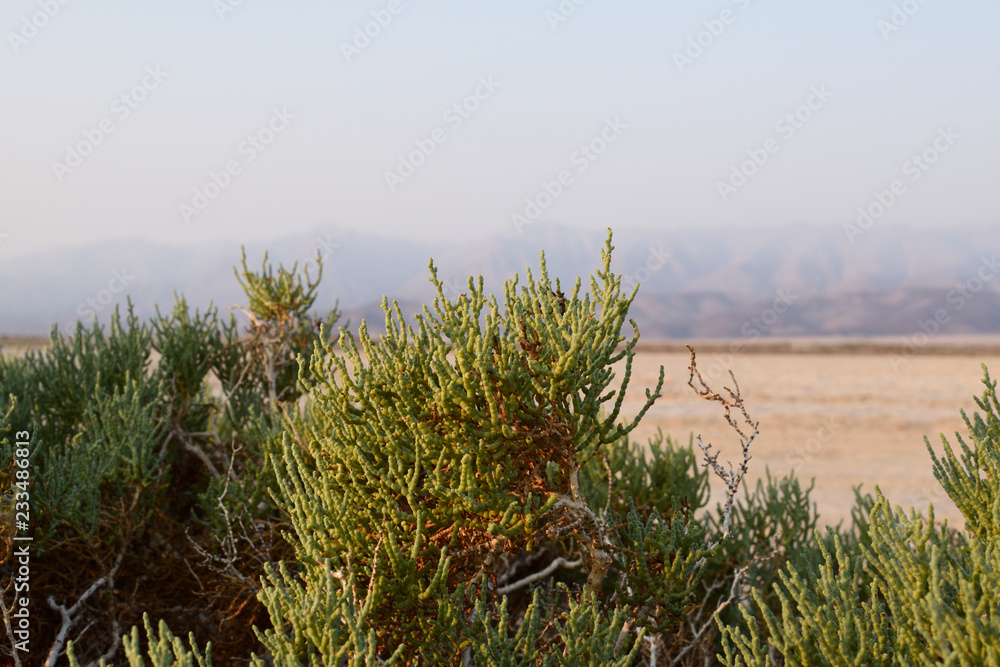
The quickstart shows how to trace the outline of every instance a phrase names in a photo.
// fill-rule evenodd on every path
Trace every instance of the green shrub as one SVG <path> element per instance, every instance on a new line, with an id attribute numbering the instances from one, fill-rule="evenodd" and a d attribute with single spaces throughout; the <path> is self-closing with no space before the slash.
<path id="1" fill-rule="evenodd" d="M 622 335 L 633 298 L 611 269 L 610 232 L 600 267 L 583 293 L 580 279 L 567 292 L 545 269 L 507 282 L 500 300 L 470 278 L 467 293 L 449 300 L 431 263 L 437 298 L 408 324 L 397 305 L 382 301 L 387 333 L 376 343 L 362 322 L 356 337 L 345 325 L 331 341 L 336 309 L 323 320 L 312 313 L 319 279 L 285 267 L 235 270 L 247 296 L 245 328 L 213 308 L 192 312 L 183 297 L 147 324 L 115 311 L 107 331 L 96 324 L 63 336 L 54 330 L 49 350 L 0 359 L 0 448 L 5 458 L 0 497 L 10 505 L 11 428 L 30 426 L 35 554 L 59 556 L 32 582 L 35 597 L 53 595 L 38 638 L 55 660 L 65 645 L 70 664 L 195 665 L 491 665 L 821 665 L 1000 664 L 1000 407 L 990 375 L 958 457 L 946 438 L 941 458 L 930 448 L 934 473 L 967 520 L 964 532 L 891 506 L 876 487 L 875 497 L 856 490 L 851 526 L 822 528 L 807 485 L 770 474 L 739 494 L 757 431 L 735 384 L 718 394 L 704 383 L 692 350 L 689 385 L 703 399 L 719 403 L 743 450 L 741 465 L 726 470 L 699 437 L 682 446 L 660 431 L 645 444 L 630 435 L 659 396 L 664 371 L 632 419 L 622 416 L 639 334 Z M 727 494 L 709 508 L 708 474 L 723 478 Z M 185 645 L 166 624 L 189 631 Z M 141 587 L 155 569 L 156 586 Z"/>

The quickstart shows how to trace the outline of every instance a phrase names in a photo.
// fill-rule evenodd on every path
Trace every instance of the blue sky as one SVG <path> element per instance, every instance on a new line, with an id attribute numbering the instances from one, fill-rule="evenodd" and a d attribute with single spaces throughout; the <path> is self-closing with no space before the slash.
<path id="1" fill-rule="evenodd" d="M 759 0 L 666 3 L 593 0 L 476 2 L 400 0 L 348 3 L 183 0 L 154 4 L 104 0 L 8 0 L 0 12 L 0 77 L 3 93 L 0 118 L 0 256 L 109 239 L 138 237 L 173 244 L 262 240 L 326 227 L 459 242 L 551 221 L 588 228 L 623 226 L 663 230 L 697 226 L 726 228 L 806 222 L 828 225 L 857 224 L 859 208 L 879 213 L 879 220 L 938 226 L 997 223 L 1000 87 L 1000 5 L 982 0 L 850 0 L 824 3 Z"/>

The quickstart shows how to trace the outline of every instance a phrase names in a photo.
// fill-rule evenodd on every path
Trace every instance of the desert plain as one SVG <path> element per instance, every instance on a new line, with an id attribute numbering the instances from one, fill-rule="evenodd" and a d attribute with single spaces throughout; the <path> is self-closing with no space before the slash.
<path id="1" fill-rule="evenodd" d="M 932 502 L 935 516 L 960 529 L 965 525 L 960 513 L 933 476 L 932 460 L 924 440 L 925 435 L 940 456 L 943 451 L 942 432 L 959 452 L 956 430 L 971 444 L 960 410 L 971 416 L 978 409 L 972 397 L 983 393 L 981 362 L 986 364 L 994 377 L 1000 376 L 1000 353 L 994 345 L 956 340 L 906 356 L 897 340 L 836 349 L 825 346 L 801 346 L 799 351 L 742 350 L 733 354 L 731 345 L 695 343 L 698 367 L 707 383 L 717 392 L 733 386 L 728 371 L 734 372 L 749 415 L 759 422 L 759 432 L 753 443 L 746 482 L 752 489 L 767 470 L 778 476 L 794 472 L 806 487 L 815 479 L 811 497 L 818 507 L 820 527 L 843 520 L 849 526 L 855 484 L 873 495 L 876 484 L 892 504 L 925 512 Z M 718 459 L 738 466 L 742 459 L 739 437 L 724 420 L 724 407 L 701 398 L 688 386 L 690 354 L 676 345 L 650 346 L 638 352 L 623 412 L 633 416 L 644 404 L 644 389 L 655 387 L 660 365 L 665 369 L 662 395 L 632 434 L 643 443 L 660 428 L 680 444 L 687 445 L 693 434 L 722 452 Z M 725 485 L 712 475 L 710 508 L 724 497 Z"/>

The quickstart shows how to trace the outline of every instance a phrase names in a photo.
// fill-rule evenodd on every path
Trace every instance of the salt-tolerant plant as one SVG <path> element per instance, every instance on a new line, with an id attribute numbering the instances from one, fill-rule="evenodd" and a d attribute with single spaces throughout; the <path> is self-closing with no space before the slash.
<path id="1" fill-rule="evenodd" d="M 431 279 L 439 293 L 432 307 L 416 317 L 416 330 L 384 301 L 387 335 L 376 345 L 362 323 L 360 351 L 351 333 L 341 330 L 342 356 L 318 345 L 303 372 L 317 378 L 309 393 L 310 426 L 285 438 L 284 468 L 279 473 L 280 498 L 291 514 L 297 555 L 308 590 L 317 588 L 326 567 L 372 573 L 367 584 L 380 592 L 368 617 L 383 649 L 404 645 L 411 654 L 439 661 L 455 657 L 463 645 L 465 619 L 462 610 L 473 599 L 474 587 L 486 586 L 497 558 L 543 546 L 547 532 L 572 524 L 586 571 L 586 589 L 597 595 L 613 562 L 607 529 L 580 494 L 579 471 L 582 454 L 626 437 L 658 395 L 659 384 L 635 418 L 624 424 L 617 422 L 633 365 L 635 337 L 618 350 L 630 297 L 622 296 L 619 281 L 610 270 L 610 240 L 604 252 L 604 267 L 591 282 L 591 291 L 581 299 L 579 279 L 568 296 L 549 279 L 543 257 L 538 281 L 530 273 L 519 292 L 516 278 L 506 284 L 504 307 L 470 279 L 467 293 L 450 302 L 432 264 Z M 295 636 L 312 635 L 303 655 L 322 655 L 317 644 L 337 629 L 329 624 L 266 634 L 262 640 L 276 655 L 289 655 Z M 606 391 L 614 376 L 610 365 L 624 358 L 625 372 L 618 390 Z"/>
<path id="2" fill-rule="evenodd" d="M 932 505 L 925 517 L 914 510 L 893 509 L 879 490 L 870 512 L 865 538 L 846 550 L 839 536 L 832 536 L 833 551 L 816 535 L 824 560 L 815 576 L 789 565 L 773 588 L 781 604 L 780 616 L 767 607 L 759 590 L 752 594 L 763 615 L 766 634 L 745 607 L 740 609 L 749 629 L 722 625 L 725 665 L 771 665 L 780 659 L 786 665 L 886 665 L 917 664 L 1000 665 L 1000 478 L 997 473 L 1000 456 L 1000 413 L 995 382 L 984 365 L 984 394 L 975 401 L 982 412 L 971 420 L 963 413 L 973 446 L 957 436 L 964 453 L 960 461 L 944 436 L 945 453 L 940 459 L 927 442 L 936 476 L 966 519 L 966 532 L 956 531 L 945 522 L 936 525 Z"/>
<path id="3" fill-rule="evenodd" d="M 148 614 L 144 614 L 143 619 L 147 640 L 147 648 L 144 656 L 141 645 L 138 626 L 134 626 L 129 636 L 124 639 L 124 648 L 131 667 L 143 667 L 147 665 L 145 658 L 149 657 L 151 667 L 212 667 L 211 652 L 211 643 L 201 652 L 196 644 L 193 635 L 189 635 L 189 648 L 184 646 L 183 642 L 171 632 L 164 621 L 160 621 L 157 633 L 153 629 Z M 73 651 L 72 642 L 69 642 L 68 653 L 70 667 L 81 667 Z"/>
<path id="4" fill-rule="evenodd" d="M 73 639 L 78 653 L 91 662 L 117 654 L 122 645 L 122 622 L 156 595 L 133 584 L 146 568 L 180 571 L 203 588 L 186 592 L 191 604 L 170 606 L 198 619 L 206 606 L 229 608 L 221 618 L 229 620 L 256 604 L 261 564 L 288 550 L 275 542 L 282 516 L 270 499 L 269 447 L 282 425 L 282 405 L 295 397 L 296 356 L 311 344 L 317 321 L 308 315 L 316 285 L 282 268 L 249 271 L 244 260 L 243 275 L 254 309 L 247 312 L 252 325 L 245 336 L 232 316 L 224 321 L 213 307 L 192 311 L 181 295 L 169 315 L 158 312 L 150 323 L 139 322 L 130 303 L 126 313 L 112 311 L 109 325 L 78 323 L 74 331 L 61 333 L 54 327 L 48 348 L 0 358 L 0 414 L 30 434 L 32 555 L 41 577 L 31 587 L 38 601 L 36 644 L 47 644 L 46 659 L 54 663 Z M 3 459 L 0 494 L 6 500 L 10 486 L 5 476 L 13 462 L 13 442 L 0 442 Z M 211 590 L 205 591 L 192 565 L 213 576 Z M 159 557 L 157 547 L 166 543 L 175 562 Z M 4 577 L 3 595 L 14 595 L 9 577 Z M 114 589 L 124 577 L 132 592 Z M 66 581 L 66 571 L 75 571 L 76 581 Z M 205 562 L 183 562 L 194 554 Z M 61 570 L 37 564 L 62 563 Z"/>
<path id="5" fill-rule="evenodd" d="M 332 341 L 336 310 L 324 322 L 312 312 L 319 278 L 285 267 L 235 270 L 247 294 L 245 329 L 213 308 L 192 311 L 183 297 L 148 323 L 116 313 L 107 331 L 96 324 L 54 337 L 49 350 L 0 359 L 0 429 L 30 427 L 36 569 L 32 584 L 48 662 L 56 665 L 64 650 L 72 664 L 191 665 L 246 663 L 261 665 L 563 665 L 848 664 L 997 664 L 1000 405 L 988 373 L 980 414 L 965 419 L 972 439 L 932 457 L 935 474 L 967 518 L 966 532 L 891 506 L 882 495 L 857 494 L 851 525 L 821 528 L 810 488 L 794 477 L 766 477 L 740 495 L 759 425 L 749 416 L 735 377 L 717 393 L 703 381 L 692 349 L 688 385 L 704 399 L 717 402 L 740 441 L 736 466 L 719 464 L 720 452 L 695 437 L 684 447 L 660 432 L 643 444 L 630 436 L 657 398 L 663 377 L 628 418 L 622 410 L 637 352 L 638 330 L 627 338 L 627 311 L 635 295 L 611 269 L 611 233 L 587 293 L 549 278 L 543 256 L 539 272 L 508 281 L 500 297 L 485 294 L 481 277 L 454 299 L 430 266 L 438 297 L 410 322 L 385 299 L 386 334 L 378 341 L 342 326 Z M 160 586 L 144 586 L 153 567 L 170 586 L 187 577 L 180 599 L 159 600 Z M 708 507 L 708 474 L 722 477 L 727 491 L 715 507 Z M 0 589 L 4 622 L 10 621 L 12 581 L 6 577 Z M 53 589 L 68 564 L 86 577 Z M 0 443 L 8 473 L 13 452 L 9 436 Z M 167 626 L 196 631 L 182 643 Z M 9 479 L 0 475 L 0 499 L 9 500 Z"/>

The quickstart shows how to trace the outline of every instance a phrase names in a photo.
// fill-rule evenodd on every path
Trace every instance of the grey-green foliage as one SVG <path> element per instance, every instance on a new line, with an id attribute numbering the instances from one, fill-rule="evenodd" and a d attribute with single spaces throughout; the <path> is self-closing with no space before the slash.
<path id="1" fill-rule="evenodd" d="M 56 328 L 52 331 L 49 349 L 29 352 L 27 356 L 34 386 L 26 387 L 34 411 L 41 423 L 40 447 L 55 447 L 70 440 L 78 430 L 87 406 L 96 390 L 110 396 L 117 389 L 122 389 L 130 379 L 140 383 L 143 400 L 153 400 L 158 392 L 155 382 L 146 382 L 151 350 L 151 329 L 135 316 L 130 302 L 124 320 L 117 306 L 112 314 L 107 333 L 95 320 L 90 329 L 79 322 L 75 333 L 61 336 Z"/>
<path id="2" fill-rule="evenodd" d="M 130 633 L 123 638 L 124 651 L 130 667 L 195 667 L 212 667 L 211 652 L 211 641 L 207 645 L 204 652 L 200 651 L 195 641 L 193 633 L 189 634 L 188 641 L 189 648 L 185 646 L 181 639 L 173 635 L 165 622 L 161 620 L 158 625 L 158 631 L 154 632 L 148 613 L 142 616 L 146 634 L 146 651 L 144 656 L 141 647 L 139 627 L 134 625 Z M 73 650 L 73 642 L 69 641 L 67 649 L 70 667 L 80 667 Z M 106 667 L 108 663 L 103 659 L 99 662 L 100 667 Z"/>
<path id="3" fill-rule="evenodd" d="M 232 354 L 239 358 L 239 333 L 235 318 L 231 315 L 228 321 L 219 319 L 216 307 L 210 307 L 203 312 L 199 308 L 192 312 L 185 298 L 175 294 L 175 303 L 171 312 L 165 316 L 156 307 L 156 314 L 150 321 L 152 331 L 151 346 L 160 356 L 156 369 L 166 385 L 163 394 L 169 401 L 171 427 L 185 431 L 200 432 L 207 431 L 215 404 L 206 388 L 206 379 L 221 370 Z"/>
<path id="4" fill-rule="evenodd" d="M 154 507 L 169 521 L 196 522 L 201 518 L 212 528 L 202 547 L 215 553 L 225 538 L 230 560 L 249 570 L 258 564 L 243 556 L 248 551 L 258 559 L 268 558 L 269 543 L 235 544 L 227 517 L 258 532 L 283 518 L 267 493 L 275 479 L 269 473 L 270 452 L 284 424 L 283 402 L 295 400 L 296 356 L 311 346 L 317 321 L 308 311 L 315 297 L 315 284 L 279 267 L 276 272 L 265 264 L 264 269 L 256 273 L 243 266 L 244 286 L 248 288 L 250 330 L 242 335 L 234 317 L 222 320 L 214 306 L 193 312 L 182 295 L 168 314 L 159 312 L 148 324 L 135 317 L 130 301 L 125 315 L 116 307 L 108 325 L 78 323 L 74 331 L 61 333 L 54 327 L 48 348 L 17 357 L 0 354 L 0 416 L 31 434 L 31 520 L 36 555 L 77 541 L 68 552 L 81 555 L 71 566 L 90 573 L 105 565 L 86 561 L 88 551 L 100 562 L 115 552 L 134 556 Z M 6 510 L 10 482 L 6 475 L 14 455 L 10 438 L 1 441 L 0 493 Z M 255 580 L 257 572 L 240 573 L 230 566 L 227 575 L 244 583 Z M 68 600 L 81 593 L 88 582 L 82 580 L 80 589 L 59 592 Z M 231 581 L 222 581 L 217 596 L 233 590 Z M 87 645 L 83 650 L 92 655 L 107 648 Z M 191 506 L 200 491 L 201 506 Z M 210 390 L 217 378 L 221 391 Z M 219 512 L 222 495 L 226 512 Z M 248 539 L 245 530 L 236 539 Z"/>
<path id="5" fill-rule="evenodd" d="M 45 458 L 35 496 L 39 505 L 51 519 L 40 539 L 49 535 L 61 524 L 84 536 L 92 535 L 97 528 L 102 508 L 138 489 L 145 488 L 160 481 L 168 469 L 161 464 L 164 452 L 161 446 L 165 427 L 159 415 L 160 409 L 156 403 L 144 400 L 141 385 L 129 379 L 122 388 L 115 388 L 110 396 L 98 387 L 85 407 L 78 430 L 71 440 L 62 447 L 52 447 Z"/>
<path id="6" fill-rule="evenodd" d="M 794 473 L 778 478 L 765 469 L 765 477 L 759 478 L 753 492 L 745 485 L 743 499 L 734 505 L 730 526 L 730 536 L 719 545 L 715 559 L 709 565 L 709 570 L 719 570 L 705 575 L 712 580 L 723 573 L 745 564 L 746 572 L 742 575 L 744 584 L 764 592 L 764 598 L 772 610 L 777 611 L 779 603 L 771 590 L 781 568 L 790 563 L 801 569 L 816 566 L 822 557 L 812 540 L 819 518 L 817 507 L 809 498 L 815 482 L 804 488 Z M 719 506 L 714 517 L 709 514 L 714 532 L 721 532 L 722 510 Z M 723 611 L 723 618 L 730 622 L 738 622 L 736 608 L 732 606 Z"/>
<path id="7" fill-rule="evenodd" d="M 838 535 L 827 541 L 815 538 L 825 560 L 815 575 L 791 567 L 780 573 L 781 583 L 774 588 L 782 606 L 780 616 L 768 609 L 760 592 L 754 590 L 754 597 L 763 614 L 767 633 L 762 635 L 760 625 L 744 608 L 741 612 L 750 630 L 721 626 L 726 665 L 771 665 L 766 646 L 770 645 L 790 665 L 1000 665 L 1000 481 L 996 466 L 1000 449 L 1000 411 L 993 382 L 984 366 L 984 395 L 976 401 L 983 414 L 966 420 L 973 446 L 962 443 L 963 457 L 960 462 L 944 437 L 945 451 L 941 459 L 932 451 L 935 475 L 966 518 L 967 534 L 935 522 L 932 505 L 926 518 L 911 509 L 908 515 L 898 508 L 894 511 L 878 489 L 864 537 L 846 548 Z"/>
<path id="8" fill-rule="evenodd" d="M 154 449 L 162 439 L 160 396 L 164 393 L 154 374 L 149 373 L 150 330 L 132 314 L 131 305 L 124 319 L 118 309 L 113 312 L 107 332 L 95 322 L 90 329 L 78 323 L 75 334 L 63 336 L 54 328 L 48 350 L 28 352 L 22 359 L 4 361 L 4 386 L 19 385 L 19 423 L 31 426 L 32 502 L 34 508 L 35 548 L 42 550 L 53 536 L 93 535 L 103 506 L 114 506 L 131 493 L 133 484 L 144 488 L 161 477 Z"/>
<path id="9" fill-rule="evenodd" d="M 659 430 L 646 444 L 624 437 L 619 441 L 603 445 L 597 455 L 590 458 L 579 474 L 581 492 L 591 507 L 623 515 L 628 514 L 630 501 L 642 515 L 655 508 L 663 517 L 671 517 L 677 502 L 683 511 L 693 515 L 707 504 L 709 495 L 708 472 L 700 463 L 693 448 L 693 440 L 685 447 L 679 445 Z M 611 477 L 609 488 L 609 470 Z"/>
<path id="10" fill-rule="evenodd" d="M 711 554 L 706 543 L 706 529 L 704 525 L 689 518 L 685 521 L 674 507 L 674 517 L 665 520 L 654 507 L 644 521 L 632 505 L 624 521 L 615 514 L 616 534 L 619 543 L 611 547 L 615 569 L 623 576 L 614 582 L 615 593 L 630 611 L 634 623 L 642 627 L 648 627 L 654 632 L 660 632 L 670 627 L 689 610 L 689 598 L 696 588 L 703 572 L 699 562 Z"/>

